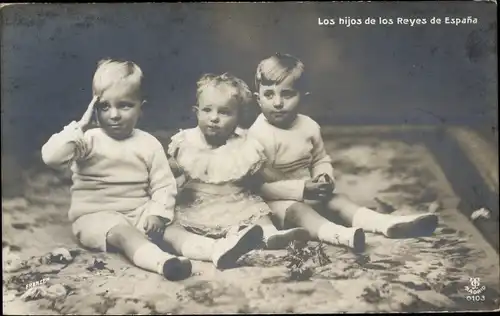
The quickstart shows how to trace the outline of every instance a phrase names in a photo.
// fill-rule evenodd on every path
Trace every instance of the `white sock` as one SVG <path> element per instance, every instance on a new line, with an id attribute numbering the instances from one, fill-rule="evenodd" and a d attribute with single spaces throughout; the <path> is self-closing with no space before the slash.
<path id="1" fill-rule="evenodd" d="M 190 236 L 182 245 L 181 250 L 182 256 L 190 259 L 202 261 L 211 261 L 214 247 L 217 240 L 202 236 Z"/>
<path id="2" fill-rule="evenodd" d="M 347 246 L 353 248 L 365 245 L 355 245 L 356 240 L 355 237 L 355 232 L 359 229 L 357 228 L 346 227 L 333 223 L 324 223 L 320 228 L 318 232 L 318 236 L 319 240 L 332 244 L 336 245 L 340 245 Z"/>
<path id="3" fill-rule="evenodd" d="M 386 228 L 388 219 L 386 214 L 382 214 L 375 211 L 371 209 L 364 207 L 360 207 L 356 212 L 353 218 L 352 226 L 362 228 L 366 231 L 375 232 L 383 232 Z"/>
<path id="4" fill-rule="evenodd" d="M 318 231 L 318 239 L 322 241 L 329 241 L 331 240 L 334 233 L 345 227 L 329 222 L 322 225 L 321 225 Z"/>
<path id="5" fill-rule="evenodd" d="M 163 275 L 163 268 L 164 264 L 167 260 L 176 257 L 163 251 L 156 245 L 152 243 L 147 243 L 137 249 L 134 254 L 132 260 L 135 265 L 148 271 L 157 273 Z"/>

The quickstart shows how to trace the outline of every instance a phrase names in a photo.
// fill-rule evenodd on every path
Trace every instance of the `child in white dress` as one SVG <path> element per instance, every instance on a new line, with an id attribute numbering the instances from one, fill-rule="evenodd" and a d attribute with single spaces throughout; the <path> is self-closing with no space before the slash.
<path id="1" fill-rule="evenodd" d="M 330 157 L 326 153 L 318 124 L 309 117 L 299 113 L 301 100 L 305 95 L 302 88 L 304 64 L 292 55 L 277 54 L 264 60 L 259 64 L 256 74 L 256 96 L 262 112 L 249 130 L 249 135 L 257 139 L 264 146 L 268 162 L 263 174 L 267 181 L 275 185 L 272 194 L 263 186 L 262 194 L 266 199 L 274 214 L 284 227 L 300 226 L 306 228 L 313 238 L 333 244 L 351 247 L 358 251 L 363 251 L 365 242 L 364 230 L 385 235 L 390 238 L 399 238 L 431 234 L 435 230 L 438 220 L 436 215 L 427 213 L 418 215 L 398 216 L 383 214 L 356 204 L 345 195 L 334 193 L 335 181 Z M 352 227 L 346 227 L 330 222 L 315 211 L 315 209 L 337 214 Z"/>
<path id="2" fill-rule="evenodd" d="M 266 159 L 263 148 L 256 140 L 247 138 L 244 130 L 237 127 L 243 106 L 251 100 L 251 93 L 248 87 L 243 81 L 228 74 L 220 75 L 205 75 L 198 81 L 197 102 L 196 111 L 198 123 L 197 127 L 181 131 L 172 137 L 167 153 L 172 157 L 186 179 L 177 198 L 176 223 L 166 229 L 165 236 L 177 253 L 189 258 L 205 261 L 212 261 L 218 268 L 233 264 L 239 257 L 251 250 L 260 247 L 263 240 L 266 247 L 271 249 L 282 248 L 295 239 L 308 240 L 309 234 L 301 228 L 278 231 L 271 222 L 269 206 L 258 196 L 252 193 L 251 187 L 258 188 L 260 184 L 254 182 L 252 178 L 260 169 Z M 218 255 L 217 245 L 221 242 L 233 245 L 231 252 L 222 261 Z M 232 242 L 224 241 L 232 237 Z M 245 229 L 238 233 L 241 227 Z"/>
<path id="3" fill-rule="evenodd" d="M 188 259 L 177 257 L 163 251 L 148 238 L 160 235 L 166 225 L 173 217 L 177 188 L 166 155 L 160 142 L 154 136 L 135 128 L 143 107 L 142 88 L 143 73 L 137 65 L 128 61 L 104 60 L 99 63 L 93 79 L 93 99 L 79 122 L 72 122 L 61 131 L 53 135 L 42 148 L 42 158 L 47 165 L 55 168 L 70 167 L 73 173 L 69 214 L 74 235 L 84 247 L 100 251 L 120 251 L 137 266 L 146 270 L 164 275 L 169 280 L 183 279 L 191 274 L 191 263 Z M 100 127 L 91 128 L 94 114 Z"/>

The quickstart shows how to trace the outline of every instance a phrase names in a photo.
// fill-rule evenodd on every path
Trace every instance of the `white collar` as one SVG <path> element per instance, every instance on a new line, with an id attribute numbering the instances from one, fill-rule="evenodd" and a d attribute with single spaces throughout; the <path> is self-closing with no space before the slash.
<path id="1" fill-rule="evenodd" d="M 238 126 L 235 130 L 234 133 L 235 134 L 239 136 L 245 136 L 247 132 L 247 130 L 242 128 Z"/>
<path id="2" fill-rule="evenodd" d="M 243 137 L 247 134 L 247 130 L 240 127 L 236 127 L 235 131 L 234 131 L 232 136 L 228 139 L 228 143 L 231 139 L 236 138 Z M 199 127 L 198 125 L 195 129 L 197 134 L 198 134 L 198 140 L 202 146 L 211 147 L 206 141 L 203 133 Z"/>

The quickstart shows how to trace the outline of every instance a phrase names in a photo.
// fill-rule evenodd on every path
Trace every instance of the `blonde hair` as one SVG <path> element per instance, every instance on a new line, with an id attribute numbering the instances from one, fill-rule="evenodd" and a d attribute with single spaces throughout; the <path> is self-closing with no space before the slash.
<path id="1" fill-rule="evenodd" d="M 92 83 L 93 94 L 98 96 L 111 87 L 118 84 L 127 84 L 129 87 L 138 98 L 142 98 L 142 89 L 141 89 L 143 78 L 143 73 L 138 65 L 130 61 L 124 61 L 112 59 L 104 59 L 99 62 L 93 78 L 93 85 Z"/>
<path id="2" fill-rule="evenodd" d="M 224 73 L 220 75 L 212 74 L 205 74 L 198 80 L 197 85 L 197 91 L 196 95 L 198 100 L 200 96 L 206 88 L 211 87 L 218 88 L 222 88 L 221 91 L 227 93 L 229 98 L 236 99 L 238 106 L 241 110 L 247 107 L 250 103 L 252 99 L 252 95 L 250 90 L 247 84 L 242 80 L 228 73 Z"/>
<path id="3" fill-rule="evenodd" d="M 297 85 L 302 83 L 301 79 L 304 72 L 304 64 L 297 58 L 291 55 L 287 54 L 276 53 L 276 54 L 261 61 L 257 68 L 255 79 L 255 86 L 258 91 L 261 84 L 268 85 L 278 84 L 288 78 L 292 78 Z"/>

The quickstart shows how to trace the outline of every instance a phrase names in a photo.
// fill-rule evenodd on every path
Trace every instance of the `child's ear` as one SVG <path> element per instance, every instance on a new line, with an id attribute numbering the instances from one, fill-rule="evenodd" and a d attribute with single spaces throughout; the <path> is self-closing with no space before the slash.
<path id="1" fill-rule="evenodd" d="M 96 108 L 94 108 L 93 115 L 93 120 L 94 124 L 98 127 L 100 126 L 98 113 L 98 109 Z"/>
<path id="2" fill-rule="evenodd" d="M 197 116 L 199 109 L 197 106 L 192 106 L 192 110 Z"/>
<path id="3" fill-rule="evenodd" d="M 258 92 L 254 92 L 253 95 L 257 103 L 260 105 L 260 96 Z"/>

